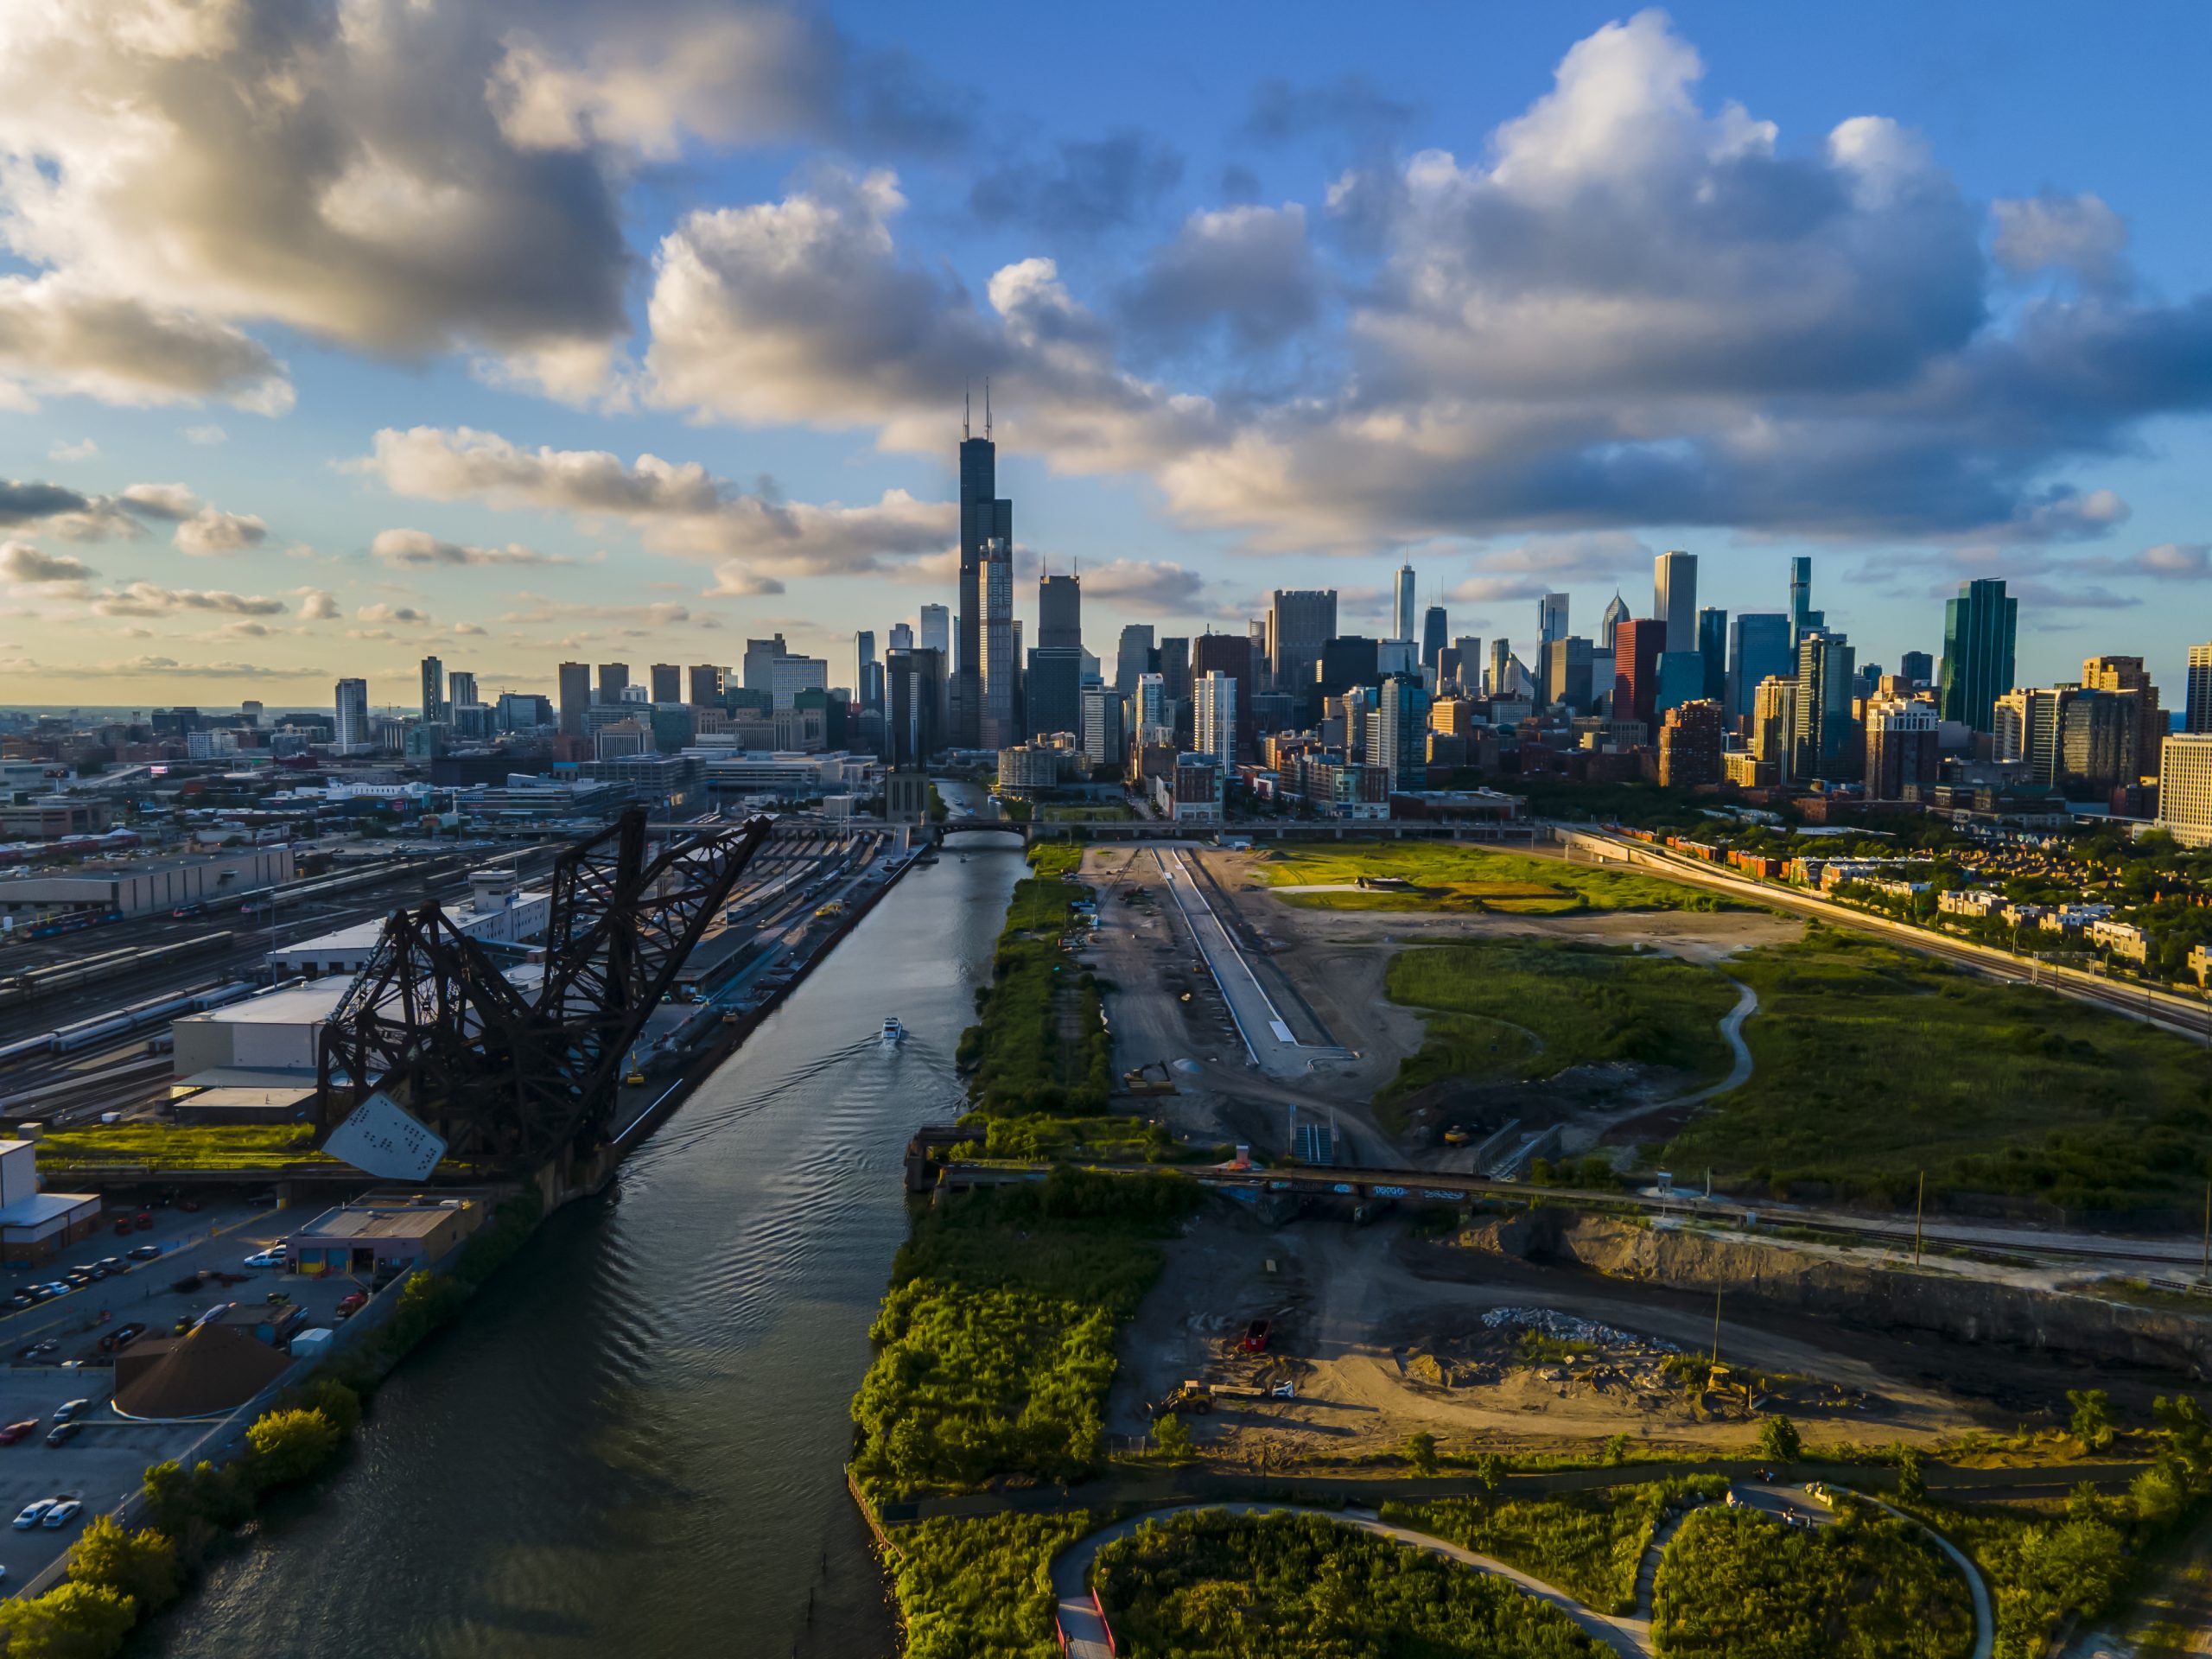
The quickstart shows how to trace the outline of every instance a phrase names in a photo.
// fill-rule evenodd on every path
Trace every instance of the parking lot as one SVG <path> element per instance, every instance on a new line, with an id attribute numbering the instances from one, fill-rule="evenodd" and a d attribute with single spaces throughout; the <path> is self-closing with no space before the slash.
<path id="1" fill-rule="evenodd" d="M 244 1266 L 245 1258 L 284 1236 L 316 1211 L 257 1208 L 232 1200 L 191 1212 L 175 1206 L 150 1209 L 153 1227 L 118 1236 L 110 1224 L 55 1260 L 0 1279 L 0 1294 L 154 1243 L 163 1254 L 71 1294 L 0 1317 L 0 1425 L 37 1419 L 39 1427 L 15 1445 L 0 1445 L 0 1518 L 10 1518 L 35 1499 L 70 1494 L 83 1500 L 84 1510 L 59 1529 L 0 1528 L 0 1593 L 14 1592 L 66 1550 L 86 1522 L 139 1488 L 145 1467 L 170 1458 L 186 1458 L 204 1438 L 225 1427 L 221 1420 L 176 1424 L 135 1423 L 116 1414 L 110 1403 L 111 1370 L 99 1353 L 99 1338 L 135 1322 L 156 1337 L 226 1301 L 260 1303 L 272 1290 L 285 1293 L 307 1313 L 306 1326 L 331 1325 L 338 1300 L 361 1286 L 345 1279 L 310 1279 Z M 76 1414 L 84 1428 L 59 1448 L 45 1443 L 58 1406 L 79 1398 L 92 1402 Z M 175 1287 L 200 1270 L 238 1276 L 232 1285 L 211 1278 L 187 1293 Z M 48 1342 L 54 1345 L 42 1353 L 25 1353 Z"/>

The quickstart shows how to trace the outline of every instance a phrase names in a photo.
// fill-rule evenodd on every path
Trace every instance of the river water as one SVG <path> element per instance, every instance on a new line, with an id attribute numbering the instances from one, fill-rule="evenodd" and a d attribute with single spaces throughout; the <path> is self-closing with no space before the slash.
<path id="1" fill-rule="evenodd" d="M 851 1444 L 848 1404 L 869 1360 L 867 1332 L 906 1225 L 899 1163 L 911 1128 L 957 1109 L 953 1054 L 1022 865 L 1015 842 L 989 837 L 906 876 L 752 1038 L 622 1168 L 608 1194 L 560 1211 L 455 1324 L 410 1357 L 380 1391 L 347 1467 L 313 1492 L 275 1505 L 136 1649 L 175 1659 L 606 1658 L 606 1655 L 882 1657 L 896 1651 L 896 1621 L 840 1470 Z M 914 1033 L 902 1048 L 884 1049 L 877 1033 L 893 1013 Z"/>

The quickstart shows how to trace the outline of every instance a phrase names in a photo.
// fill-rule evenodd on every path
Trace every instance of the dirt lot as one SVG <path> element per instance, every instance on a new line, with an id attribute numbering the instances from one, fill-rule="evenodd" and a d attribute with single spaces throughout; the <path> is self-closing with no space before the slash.
<path id="1" fill-rule="evenodd" d="M 1618 1433 L 1654 1446 L 1706 1452 L 1748 1448 L 1764 1413 L 1784 1410 L 1815 1440 L 1929 1442 L 1970 1428 L 2012 1429 L 2036 1387 L 2053 1398 L 2077 1379 L 2012 1356 L 1981 1355 L 1976 1363 L 2018 1380 L 2000 1398 L 1954 1393 L 1925 1376 L 1934 1354 L 1900 1341 L 1764 1313 L 1753 1323 L 1723 1311 L 1719 1346 L 1732 1386 L 1710 1392 L 1688 1356 L 1710 1357 L 1715 1325 L 1709 1303 L 1563 1268 L 1548 1268 L 1410 1238 L 1402 1217 L 1364 1229 L 1314 1215 L 1272 1230 L 1254 1217 L 1214 1205 L 1170 1252 L 1169 1266 L 1128 1331 L 1109 1420 L 1113 1433 L 1143 1434 L 1147 1409 L 1188 1378 L 1266 1388 L 1294 1382 L 1295 1399 L 1228 1402 L 1187 1419 L 1211 1454 L 1256 1468 L 1315 1459 L 1357 1460 L 1395 1451 L 1414 1429 L 1428 1429 L 1447 1450 L 1574 1451 Z M 1273 1321 L 1267 1351 L 1248 1354 L 1241 1344 L 1249 1320 Z M 1740 1388 L 1753 1377 L 1758 1411 L 1747 1410 Z"/>

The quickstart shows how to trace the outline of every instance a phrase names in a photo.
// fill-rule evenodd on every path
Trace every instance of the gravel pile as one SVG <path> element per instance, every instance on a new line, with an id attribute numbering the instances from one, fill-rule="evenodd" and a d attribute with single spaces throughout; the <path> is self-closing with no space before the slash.
<path id="1" fill-rule="evenodd" d="M 1664 1352 L 1680 1351 L 1675 1345 L 1660 1339 L 1634 1334 L 1558 1310 L 1548 1308 L 1505 1306 L 1488 1310 L 1482 1317 L 1482 1324 L 1490 1330 L 1508 1327 L 1536 1331 L 1541 1335 L 1562 1340 L 1586 1342 L 1604 1346 L 1651 1350 Z"/>

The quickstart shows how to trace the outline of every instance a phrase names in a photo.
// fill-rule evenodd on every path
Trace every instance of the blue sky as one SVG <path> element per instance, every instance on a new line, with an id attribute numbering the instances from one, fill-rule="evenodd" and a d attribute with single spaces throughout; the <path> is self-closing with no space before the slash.
<path id="1" fill-rule="evenodd" d="M 1941 594 L 1966 575 L 2009 574 L 2024 596 L 2023 677 L 2063 678 L 2092 652 L 2145 654 L 2171 696 L 2207 626 L 2212 262 L 2197 71 L 2212 31 L 2196 8 L 1773 8 L 1407 7 L 842 7 L 797 12 L 707 0 L 181 4 L 181 0 L 22 0 L 0 15 L 0 690 L 6 702 L 321 703 L 336 674 L 367 673 L 377 701 L 405 702 L 426 651 L 500 689 L 547 690 L 560 658 L 736 662 L 745 637 L 775 630 L 845 664 L 851 635 L 952 598 L 948 499 L 963 379 L 993 376 L 1003 482 L 1028 559 L 1085 570 L 1087 642 L 1106 653 L 1122 622 L 1238 629 L 1273 586 L 1338 585 L 1346 629 L 1378 624 L 1391 569 L 1409 557 L 1463 633 L 1529 639 L 1537 591 L 1564 588 L 1586 629 L 1617 586 L 1643 611 L 1656 550 L 1698 551 L 1706 604 L 1779 610 L 1792 553 L 1815 556 L 1817 598 L 1872 661 L 1940 645 Z"/>

